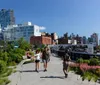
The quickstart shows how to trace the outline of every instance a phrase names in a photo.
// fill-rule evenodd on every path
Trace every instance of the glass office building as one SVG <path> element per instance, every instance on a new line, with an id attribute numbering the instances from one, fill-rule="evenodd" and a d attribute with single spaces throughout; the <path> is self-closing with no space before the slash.
<path id="1" fill-rule="evenodd" d="M 7 25 L 14 25 L 15 23 L 14 11 L 9 9 L 10 10 L 2 9 L 0 11 L 0 23 L 2 28 L 7 27 Z"/>
<path id="2" fill-rule="evenodd" d="M 33 36 L 41 36 L 40 28 L 42 27 L 35 25 L 33 25 L 29 22 L 26 24 L 22 24 L 10 26 L 9 25 L 6 29 L 5 27 L 4 35 L 4 39 L 11 41 L 15 40 L 19 40 L 18 39 L 23 37 L 26 41 L 30 42 L 30 37 Z"/>

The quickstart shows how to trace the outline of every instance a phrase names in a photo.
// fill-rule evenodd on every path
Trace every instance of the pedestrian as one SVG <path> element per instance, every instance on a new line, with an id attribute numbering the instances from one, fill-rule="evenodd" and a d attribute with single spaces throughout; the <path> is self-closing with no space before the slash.
<path id="1" fill-rule="evenodd" d="M 69 55 L 68 54 L 67 52 L 64 57 L 63 55 L 63 71 L 66 79 L 68 76 L 68 70 L 70 62 L 70 60 L 71 60 Z"/>
<path id="2" fill-rule="evenodd" d="M 50 60 L 50 53 L 49 48 L 45 47 L 42 53 L 42 60 L 44 64 L 44 72 L 47 71 L 48 63 Z"/>
<path id="3" fill-rule="evenodd" d="M 36 50 L 36 54 L 34 55 L 35 59 L 35 71 L 38 72 L 39 72 L 39 64 L 41 55 L 39 50 Z"/>
<path id="4" fill-rule="evenodd" d="M 30 56 L 29 52 L 26 53 L 27 59 L 31 59 L 31 54 Z"/>

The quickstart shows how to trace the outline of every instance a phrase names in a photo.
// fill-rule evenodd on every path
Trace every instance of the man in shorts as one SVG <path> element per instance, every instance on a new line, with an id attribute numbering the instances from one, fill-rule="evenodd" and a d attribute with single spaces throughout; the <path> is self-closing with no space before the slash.
<path id="1" fill-rule="evenodd" d="M 44 72 L 47 71 L 48 61 L 49 63 L 50 58 L 49 49 L 46 47 L 45 47 L 42 53 L 42 60 L 44 64 Z"/>
<path id="2" fill-rule="evenodd" d="M 65 78 L 69 77 L 68 76 L 68 72 L 69 64 L 70 60 L 71 60 L 69 55 L 68 54 L 67 52 L 64 57 L 63 55 L 63 71 L 65 75 Z"/>

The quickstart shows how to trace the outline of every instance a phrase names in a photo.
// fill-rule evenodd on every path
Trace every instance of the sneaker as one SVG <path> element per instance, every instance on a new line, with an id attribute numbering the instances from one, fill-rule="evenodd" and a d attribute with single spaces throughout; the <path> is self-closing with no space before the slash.
<path id="1" fill-rule="evenodd" d="M 68 74 L 65 74 L 65 78 L 69 77 L 68 76 Z"/>
<path id="2" fill-rule="evenodd" d="M 36 68 L 35 72 L 39 72 Z"/>
<path id="3" fill-rule="evenodd" d="M 48 71 L 46 70 L 45 68 L 44 72 Z"/>
<path id="4" fill-rule="evenodd" d="M 35 72 L 37 72 L 37 69 L 35 69 Z"/>
<path id="5" fill-rule="evenodd" d="M 39 73 L 38 69 L 36 72 Z"/>

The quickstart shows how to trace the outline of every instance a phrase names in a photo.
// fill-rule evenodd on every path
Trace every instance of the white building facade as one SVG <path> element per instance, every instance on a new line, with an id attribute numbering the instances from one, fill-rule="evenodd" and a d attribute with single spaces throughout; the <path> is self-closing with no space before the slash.
<path id="1" fill-rule="evenodd" d="M 27 22 L 29 23 L 21 24 L 17 25 L 7 26 L 7 28 L 5 28 L 4 33 L 4 39 L 7 40 L 12 41 L 17 40 L 21 38 L 23 38 L 27 41 L 30 42 L 30 37 L 33 36 L 41 36 L 40 28 L 42 27 L 36 25 L 32 25 L 31 22 Z"/>

